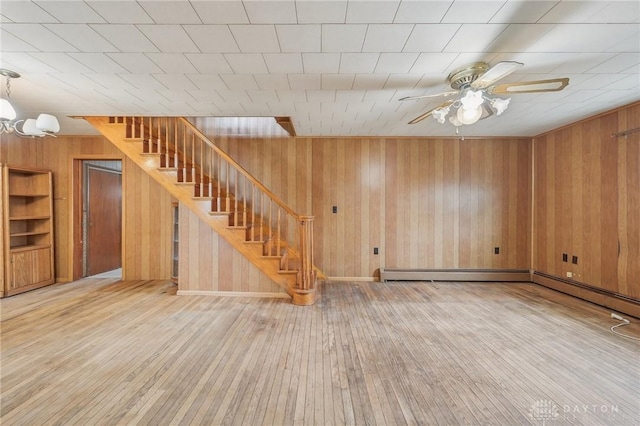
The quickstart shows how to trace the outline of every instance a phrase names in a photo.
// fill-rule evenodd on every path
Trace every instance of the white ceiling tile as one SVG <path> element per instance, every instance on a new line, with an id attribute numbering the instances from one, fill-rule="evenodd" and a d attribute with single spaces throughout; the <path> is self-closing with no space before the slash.
<path id="1" fill-rule="evenodd" d="M 136 88 L 127 81 L 122 79 L 118 74 L 108 73 L 94 73 L 84 75 L 89 79 L 106 88 L 116 88 L 124 90 L 136 90 Z"/>
<path id="2" fill-rule="evenodd" d="M 249 104 L 251 101 L 247 94 L 244 90 L 218 90 L 218 93 L 225 103 L 234 103 L 236 104 L 242 102 Z"/>
<path id="3" fill-rule="evenodd" d="M 610 47 L 614 53 L 620 40 L 624 40 L 630 37 L 634 37 L 640 44 L 640 40 L 636 39 L 639 29 L 637 24 L 620 24 L 616 25 L 600 24 L 563 24 L 556 26 L 548 32 L 540 39 L 530 45 L 527 51 L 534 52 L 600 52 L 607 51 Z"/>
<path id="4" fill-rule="evenodd" d="M 306 102 L 307 98 L 306 97 L 306 90 L 277 90 L 278 96 L 281 102 L 285 103 L 302 102 Z"/>
<path id="5" fill-rule="evenodd" d="M 3 52 L 0 58 L 3 67 L 8 67 L 8 64 L 11 64 L 11 70 L 21 73 L 43 73 L 56 72 L 58 71 L 48 64 L 43 62 L 24 52 Z"/>
<path id="6" fill-rule="evenodd" d="M 1 43 L 2 53 L 9 52 L 19 52 L 34 51 L 38 51 L 39 49 L 22 40 L 6 31 L 4 28 L 0 28 L 0 39 Z"/>
<path id="7" fill-rule="evenodd" d="M 91 25 L 91 27 L 109 42 L 122 52 L 157 52 L 158 48 L 141 32 L 133 25 L 107 25 L 100 24 L 96 25 Z"/>
<path id="8" fill-rule="evenodd" d="M 276 29 L 280 47 L 282 52 L 321 52 L 321 25 L 308 25 L 276 25 Z"/>
<path id="9" fill-rule="evenodd" d="M 216 53 L 204 53 L 200 54 L 194 53 L 188 53 L 184 55 L 192 63 L 199 73 L 206 74 L 213 74 L 232 73 L 233 71 L 222 54 Z"/>
<path id="10" fill-rule="evenodd" d="M 357 1 L 349 1 L 347 9 L 346 22 L 349 23 L 391 23 L 395 17 L 400 1 L 376 0 L 372 1 L 366 0 L 359 0 Z"/>
<path id="11" fill-rule="evenodd" d="M 355 74 L 323 74 L 321 78 L 321 86 L 323 90 L 349 90 L 352 88 L 355 77 Z"/>
<path id="12" fill-rule="evenodd" d="M 73 58 L 63 53 L 37 52 L 32 52 L 31 55 L 37 59 L 49 65 L 57 70 L 57 71 L 67 73 L 82 73 L 93 72 L 92 70 Z"/>
<path id="13" fill-rule="evenodd" d="M 281 54 L 264 54 L 263 56 L 270 74 L 290 74 L 301 73 L 303 72 L 302 55 L 298 53 L 283 53 Z"/>
<path id="14" fill-rule="evenodd" d="M 631 73 L 637 71 L 637 67 L 640 63 L 640 51 L 635 53 L 620 53 L 596 66 L 586 71 L 590 73 Z"/>
<path id="15" fill-rule="evenodd" d="M 566 53 L 564 56 L 564 61 L 557 67 L 551 71 L 555 73 L 582 73 L 614 57 L 615 54 L 611 53 Z"/>
<path id="16" fill-rule="evenodd" d="M 171 90 L 179 91 L 186 90 L 193 90 L 197 88 L 194 83 L 183 74 L 153 74 L 153 77 L 157 79 L 166 89 Z"/>
<path id="17" fill-rule="evenodd" d="M 253 103 L 276 103 L 280 101 L 275 90 L 247 90 L 247 94 Z"/>
<path id="18" fill-rule="evenodd" d="M 355 24 L 356 25 L 344 24 L 326 24 L 322 26 L 322 52 L 361 52 L 367 30 L 367 25 Z"/>
<path id="19" fill-rule="evenodd" d="M 96 73 L 122 73 L 127 71 L 110 58 L 103 53 L 69 53 L 68 55 L 89 68 Z"/>
<path id="20" fill-rule="evenodd" d="M 553 29 L 554 24 L 511 24 L 482 50 L 489 52 L 520 52 L 527 51 L 529 47 L 538 40 L 542 38 L 545 34 Z"/>
<path id="21" fill-rule="evenodd" d="M 387 80 L 389 76 L 384 74 L 356 74 L 354 81 L 353 88 L 355 90 L 368 90 L 383 89 L 384 85 Z"/>
<path id="22" fill-rule="evenodd" d="M 163 71 L 146 56 L 141 53 L 109 53 L 108 56 L 131 73 L 140 73 L 144 74 L 159 73 Z"/>
<path id="23" fill-rule="evenodd" d="M 259 88 L 263 90 L 289 90 L 290 88 L 288 79 L 285 74 L 255 74 L 254 77 L 257 83 Z"/>
<path id="24" fill-rule="evenodd" d="M 632 90 L 636 90 L 635 97 L 639 96 L 637 91 L 640 85 L 640 80 L 637 75 L 631 74 L 613 83 L 603 87 L 603 89 L 612 90 L 625 90 L 629 91 Z"/>
<path id="25" fill-rule="evenodd" d="M 373 101 L 377 102 L 379 101 L 383 101 L 388 103 L 392 99 L 394 92 L 386 90 L 367 90 L 364 97 L 363 101 Z M 394 103 L 394 110 L 396 106 Z"/>
<path id="26" fill-rule="evenodd" d="M 572 23 L 585 22 L 604 8 L 607 2 L 603 1 L 560 1 L 538 21 L 544 23 Z"/>
<path id="27" fill-rule="evenodd" d="M 228 74 L 226 75 L 222 75 L 220 76 L 230 90 L 257 90 L 258 86 L 252 74 Z"/>
<path id="28" fill-rule="evenodd" d="M 101 85 L 81 74 L 67 73 L 59 73 L 57 74 L 53 74 L 53 77 L 57 79 L 78 90 L 87 90 L 105 89 L 105 87 Z"/>
<path id="29" fill-rule="evenodd" d="M 171 74 L 179 74 L 196 73 L 197 71 L 191 62 L 181 53 L 149 53 L 145 55 L 150 58 L 154 63 L 160 67 L 164 73 Z"/>
<path id="30" fill-rule="evenodd" d="M 460 24 L 419 24 L 414 27 L 403 49 L 404 52 L 441 52 L 460 28 Z"/>
<path id="31" fill-rule="evenodd" d="M 0 8 L 0 12 L 3 16 L 16 23 L 40 23 L 57 22 L 59 21 L 44 10 L 44 9 L 34 2 L 20 1 L 3 1 Z"/>
<path id="32" fill-rule="evenodd" d="M 183 102 L 189 102 L 194 100 L 193 98 L 187 90 L 177 89 L 159 89 L 157 92 L 161 95 L 167 99 L 167 106 L 169 107 L 169 111 L 179 111 L 182 107 L 180 104 Z M 188 115 L 186 114 L 179 114 L 182 115 Z"/>
<path id="33" fill-rule="evenodd" d="M 200 89 L 195 91 L 187 91 L 195 100 L 196 102 L 218 104 L 225 102 L 219 95 L 215 89 Z M 221 88 L 220 88 L 222 90 L 226 90 Z"/>
<path id="34" fill-rule="evenodd" d="M 51 31 L 70 44 L 74 46 L 79 50 L 83 52 L 113 52 L 118 50 L 103 37 L 86 24 L 47 24 L 46 27 Z"/>
<path id="35" fill-rule="evenodd" d="M 640 33 L 637 31 L 625 39 L 620 38 L 620 41 L 613 44 L 605 51 L 612 52 L 640 52 Z M 638 26 L 639 31 L 640 30 L 640 26 Z"/>
<path id="36" fill-rule="evenodd" d="M 584 89 L 599 90 L 605 88 L 605 87 L 615 83 L 623 78 L 625 78 L 625 74 L 595 74 L 591 76 L 591 77 L 584 81 L 576 84 L 571 84 L 571 88 L 580 90 Z"/>
<path id="37" fill-rule="evenodd" d="M 335 102 L 335 90 L 307 90 L 307 102 Z"/>
<path id="38" fill-rule="evenodd" d="M 494 23 L 536 23 L 558 3 L 558 0 L 547 1 L 543 0 L 531 1 L 517 0 L 515 1 L 509 1 L 505 2 L 498 12 L 493 16 L 489 22 Z"/>
<path id="39" fill-rule="evenodd" d="M 43 9 L 56 18 L 60 23 L 102 23 L 106 21 L 85 3 L 80 1 L 52 1 L 48 0 L 46 1 L 38 1 L 37 4 Z"/>
<path id="40" fill-rule="evenodd" d="M 296 9 L 299 24 L 320 23 L 345 23 L 347 6 L 347 1 L 345 0 L 319 1 L 309 0 L 300 0 L 296 2 Z"/>
<path id="41" fill-rule="evenodd" d="M 240 50 L 228 26 L 224 25 L 185 25 L 183 27 L 197 46 L 201 52 L 208 53 L 216 53 L 239 52 Z"/>
<path id="42" fill-rule="evenodd" d="M 190 37 L 180 25 L 138 25 L 138 29 L 144 33 L 161 52 L 170 53 L 184 53 L 199 52 L 198 48 Z"/>
<path id="43" fill-rule="evenodd" d="M 380 55 L 377 53 L 341 53 L 340 73 L 373 73 Z"/>
<path id="44" fill-rule="evenodd" d="M 401 52 L 406 43 L 409 36 L 414 25 L 410 24 L 372 24 L 368 26 L 362 51 L 365 52 Z"/>
<path id="45" fill-rule="evenodd" d="M 489 51 L 493 41 L 506 29 L 507 25 L 505 24 L 464 24 L 456 33 L 444 49 L 445 52 L 484 52 Z"/>
<path id="46" fill-rule="evenodd" d="M 586 22 L 593 23 L 640 23 L 640 2 L 636 1 L 623 0 L 621 1 L 604 1 L 604 7 L 590 17 Z"/>
<path id="47" fill-rule="evenodd" d="M 269 73 L 262 55 L 258 54 L 250 54 L 230 53 L 223 55 L 231 67 L 234 73 L 239 74 L 252 74 Z"/>
<path id="48" fill-rule="evenodd" d="M 158 1 L 145 0 L 138 3 L 152 19 L 155 23 L 162 24 L 199 24 L 201 21 L 191 3 L 187 1 L 174 1 L 166 0 Z"/>
<path id="49" fill-rule="evenodd" d="M 447 74 L 459 68 L 466 67 L 470 64 L 477 62 L 485 62 L 491 64 L 497 62 L 493 59 L 498 55 L 494 53 L 478 53 L 474 52 L 472 53 L 462 53 L 458 54 L 456 58 L 451 62 L 445 71 Z"/>
<path id="50" fill-rule="evenodd" d="M 228 90 L 228 87 L 225 82 L 221 79 L 219 75 L 215 74 L 191 74 L 186 77 L 200 90 L 206 91 L 217 90 Z M 204 99 L 197 99 L 201 101 Z"/>
<path id="51" fill-rule="evenodd" d="M 268 1 L 258 0 L 244 0 L 243 3 L 250 22 L 253 24 L 293 24 L 297 23 L 295 1 L 291 0 L 272 0 Z"/>
<path id="52" fill-rule="evenodd" d="M 387 74 L 392 73 L 407 73 L 411 69 L 419 55 L 418 53 L 381 53 L 380 57 L 374 72 L 377 73 L 383 73 Z"/>
<path id="53" fill-rule="evenodd" d="M 120 74 L 119 76 L 124 80 L 139 90 L 157 90 L 164 89 L 164 86 L 156 79 L 150 74 L 132 73 L 134 74 Z"/>
<path id="54" fill-rule="evenodd" d="M 274 25 L 230 25 L 230 28 L 235 39 L 241 51 L 247 53 L 280 52 L 280 49 Z"/>
<path id="55" fill-rule="evenodd" d="M 393 22 L 396 23 L 439 23 L 451 6 L 452 1 L 437 0 L 433 1 L 409 1 L 405 0 L 400 3 L 397 13 Z"/>
<path id="56" fill-rule="evenodd" d="M 434 74 L 443 73 L 458 55 L 455 53 L 421 53 L 413 66 L 409 72 L 413 73 Z"/>
<path id="57" fill-rule="evenodd" d="M 289 74 L 288 77 L 290 86 L 292 90 L 321 90 L 321 78 L 320 74 Z"/>
<path id="58" fill-rule="evenodd" d="M 412 90 L 420 82 L 423 77 L 423 74 L 408 74 L 404 73 L 400 74 L 395 74 L 391 73 L 384 86 L 384 89 L 401 89 Z"/>
<path id="59" fill-rule="evenodd" d="M 244 24 L 249 22 L 243 3 L 240 1 L 234 0 L 224 1 L 191 1 L 191 4 L 197 13 L 202 22 L 206 24 Z"/>
<path id="60" fill-rule="evenodd" d="M 304 73 L 338 73 L 340 65 L 340 53 L 302 53 L 303 61 L 303 65 Z"/>
<path id="61" fill-rule="evenodd" d="M 7 32 L 42 51 L 61 52 L 70 52 L 77 51 L 77 49 L 53 33 L 43 26 L 38 24 L 28 24 L 6 23 L 1 27 Z"/>
<path id="62" fill-rule="evenodd" d="M 505 1 L 471 0 L 458 0 L 453 3 L 441 21 L 444 23 L 485 23 L 489 22 L 502 6 Z"/>
<path id="63" fill-rule="evenodd" d="M 126 24 L 138 24 L 153 23 L 151 18 L 140 6 L 138 2 L 125 0 L 119 1 L 107 1 L 97 0 L 95 1 L 86 1 L 87 4 L 109 23 Z"/>

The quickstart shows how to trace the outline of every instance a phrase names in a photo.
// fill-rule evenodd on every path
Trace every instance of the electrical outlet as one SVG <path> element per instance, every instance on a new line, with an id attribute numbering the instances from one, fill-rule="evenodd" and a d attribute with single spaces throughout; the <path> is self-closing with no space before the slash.
<path id="1" fill-rule="evenodd" d="M 378 255 L 379 254 L 379 250 L 378 247 L 374 247 L 373 252 L 374 255 Z"/>
<path id="2" fill-rule="evenodd" d="M 573 273 L 571 272 L 566 272 L 566 276 L 569 278 L 572 278 L 573 277 Z"/>
<path id="3" fill-rule="evenodd" d="M 498 255 L 499 253 L 500 255 L 500 248 L 498 247 L 494 247 L 494 254 Z"/>
<path id="4" fill-rule="evenodd" d="M 333 206 L 332 209 L 332 213 L 336 214 L 337 212 L 337 206 Z"/>

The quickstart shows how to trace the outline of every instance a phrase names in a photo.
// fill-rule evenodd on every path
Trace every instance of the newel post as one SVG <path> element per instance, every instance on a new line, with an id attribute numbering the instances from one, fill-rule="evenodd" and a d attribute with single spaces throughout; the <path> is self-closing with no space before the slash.
<path id="1" fill-rule="evenodd" d="M 316 274 L 313 268 L 313 216 L 299 216 L 300 230 L 300 270 L 296 285 L 293 289 L 293 303 L 297 305 L 310 305 L 315 302 L 316 292 Z"/>

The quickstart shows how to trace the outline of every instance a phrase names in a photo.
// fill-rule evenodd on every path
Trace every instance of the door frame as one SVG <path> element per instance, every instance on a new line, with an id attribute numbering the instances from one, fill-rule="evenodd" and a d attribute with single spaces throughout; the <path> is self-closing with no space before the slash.
<path id="1" fill-rule="evenodd" d="M 125 244 L 126 226 L 125 214 L 126 208 L 126 163 L 123 156 L 111 155 L 75 155 L 70 158 L 70 182 L 69 219 L 69 227 L 72 231 L 68 237 L 68 255 L 69 260 L 68 271 L 72 281 L 81 280 L 83 273 L 83 258 L 82 221 L 82 203 L 84 187 L 83 178 L 83 162 L 89 160 L 114 161 L 121 161 L 122 165 L 122 179 L 121 190 L 122 198 L 121 251 L 122 279 L 126 280 L 126 270 L 124 261 L 126 258 L 126 248 Z"/>

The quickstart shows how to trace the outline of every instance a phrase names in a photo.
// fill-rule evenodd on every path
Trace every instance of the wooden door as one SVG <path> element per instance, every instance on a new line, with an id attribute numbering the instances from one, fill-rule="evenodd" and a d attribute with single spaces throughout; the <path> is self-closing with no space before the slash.
<path id="1" fill-rule="evenodd" d="M 121 201 L 122 197 L 121 178 L 121 173 L 88 166 L 87 175 L 87 206 L 86 237 L 86 276 L 90 276 L 120 268 L 121 262 L 122 212 Z"/>

